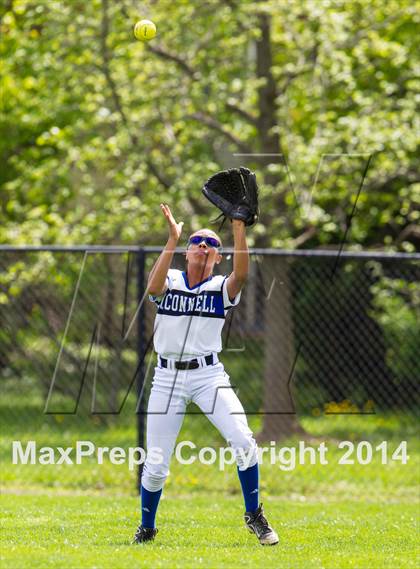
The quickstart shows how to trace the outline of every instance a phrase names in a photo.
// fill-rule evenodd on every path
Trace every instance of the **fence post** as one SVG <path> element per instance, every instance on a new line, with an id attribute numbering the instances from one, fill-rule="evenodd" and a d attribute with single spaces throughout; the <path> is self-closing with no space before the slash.
<path id="1" fill-rule="evenodd" d="M 137 346 L 138 368 L 136 383 L 137 404 L 136 408 L 137 424 L 137 446 L 145 449 L 145 405 L 143 395 L 141 398 L 145 376 L 145 354 L 146 344 L 145 337 L 146 333 L 145 310 L 145 304 L 143 299 L 145 291 L 145 252 L 142 247 L 137 254 L 137 302 L 140 307 L 137 318 Z M 143 468 L 143 464 L 140 464 L 138 471 L 137 488 L 140 494 L 141 486 L 141 480 Z"/>

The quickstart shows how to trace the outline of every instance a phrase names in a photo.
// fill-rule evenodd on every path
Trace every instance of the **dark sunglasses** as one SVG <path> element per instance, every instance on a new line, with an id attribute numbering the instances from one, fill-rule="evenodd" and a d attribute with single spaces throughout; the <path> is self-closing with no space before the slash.
<path id="1" fill-rule="evenodd" d="M 219 248 L 220 246 L 220 242 L 216 239 L 212 237 L 200 236 L 193 236 L 189 238 L 189 240 L 188 244 L 198 245 L 203 241 L 205 242 L 207 246 L 214 248 Z"/>

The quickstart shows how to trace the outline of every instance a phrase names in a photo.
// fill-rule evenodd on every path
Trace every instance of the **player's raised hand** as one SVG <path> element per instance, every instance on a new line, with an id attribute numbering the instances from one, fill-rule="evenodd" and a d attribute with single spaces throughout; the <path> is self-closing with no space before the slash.
<path id="1" fill-rule="evenodd" d="M 176 222 L 168 205 L 161 203 L 160 205 L 162 212 L 166 219 L 169 227 L 169 233 L 170 237 L 178 241 L 181 235 L 184 222 L 176 223 Z"/>

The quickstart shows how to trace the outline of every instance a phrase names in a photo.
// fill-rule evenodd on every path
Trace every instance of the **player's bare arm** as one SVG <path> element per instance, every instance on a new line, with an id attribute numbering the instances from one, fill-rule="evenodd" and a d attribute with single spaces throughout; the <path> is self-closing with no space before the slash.
<path id="1" fill-rule="evenodd" d="M 233 270 L 226 282 L 228 294 L 231 299 L 235 297 L 239 292 L 241 290 L 247 279 L 249 268 L 249 255 L 246 237 L 246 228 L 245 224 L 242 220 L 234 219 L 232 221 L 232 227 L 234 243 Z"/>
<path id="2" fill-rule="evenodd" d="M 164 293 L 167 289 L 166 278 L 168 271 L 171 265 L 174 253 L 182 232 L 183 222 L 177 223 L 174 218 L 172 213 L 168 205 L 161 203 L 160 206 L 161 210 L 167 221 L 169 230 L 169 235 L 168 240 L 161 254 L 152 269 L 148 280 L 147 291 L 154 296 L 158 296 Z"/>

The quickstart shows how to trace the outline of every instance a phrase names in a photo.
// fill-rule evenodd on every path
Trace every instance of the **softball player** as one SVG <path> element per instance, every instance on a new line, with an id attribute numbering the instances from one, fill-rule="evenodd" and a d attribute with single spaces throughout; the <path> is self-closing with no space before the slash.
<path id="1" fill-rule="evenodd" d="M 187 404 L 192 401 L 198 405 L 234 450 L 245 503 L 245 522 L 250 532 L 254 532 L 262 545 L 278 544 L 278 535 L 268 524 L 258 500 L 259 484 L 257 446 L 247 422 L 243 407 L 231 386 L 223 365 L 217 358 L 222 348 L 221 334 L 227 312 L 239 303 L 242 288 L 247 278 L 249 262 L 244 221 L 232 219 L 234 245 L 233 272 L 228 276 L 213 275 L 214 266 L 221 262 L 221 239 L 210 229 L 201 229 L 190 236 L 186 253 L 186 271 L 169 269 L 181 234 L 183 223 L 176 223 L 168 205 L 160 204 L 161 209 L 169 225 L 169 240 L 151 272 L 148 283 L 149 298 L 158 305 L 154 331 L 154 348 L 158 355 L 147 412 L 147 455 L 143 471 L 141 490 L 142 521 L 134 537 L 134 544 L 149 541 L 156 537 L 155 517 L 163 486 L 169 473 L 169 464 L 182 423 Z M 152 448 L 157 448 L 163 458 L 159 465 L 150 455 Z"/>

